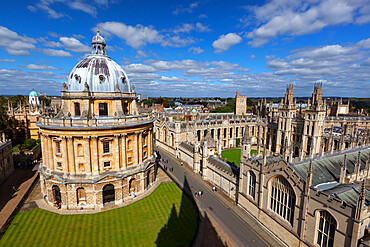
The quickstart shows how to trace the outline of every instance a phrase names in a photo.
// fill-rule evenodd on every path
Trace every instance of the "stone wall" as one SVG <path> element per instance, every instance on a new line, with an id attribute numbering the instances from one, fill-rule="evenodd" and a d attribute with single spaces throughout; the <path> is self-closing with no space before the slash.
<path id="1" fill-rule="evenodd" d="M 13 158 L 12 153 L 12 142 L 9 140 L 5 140 L 3 141 L 4 142 L 0 141 L 0 185 L 14 170 Z"/>

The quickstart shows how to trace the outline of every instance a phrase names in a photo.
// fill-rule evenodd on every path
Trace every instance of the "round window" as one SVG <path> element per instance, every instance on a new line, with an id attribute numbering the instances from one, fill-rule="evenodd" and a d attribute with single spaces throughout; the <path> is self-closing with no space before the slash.
<path id="1" fill-rule="evenodd" d="M 104 82 L 105 80 L 105 79 L 104 75 L 100 75 L 99 77 L 100 83 Z"/>

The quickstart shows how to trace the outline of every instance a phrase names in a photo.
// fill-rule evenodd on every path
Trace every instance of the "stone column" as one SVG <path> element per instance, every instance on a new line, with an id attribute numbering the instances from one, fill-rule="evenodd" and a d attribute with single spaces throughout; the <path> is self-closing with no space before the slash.
<path id="1" fill-rule="evenodd" d="M 76 173 L 76 168 L 75 159 L 74 150 L 73 137 L 69 136 L 67 138 L 68 149 L 69 167 L 71 175 L 77 174 Z"/>
<path id="2" fill-rule="evenodd" d="M 99 173 L 99 165 L 98 148 L 98 137 L 94 136 L 92 137 L 93 143 L 93 173 L 94 175 L 98 175 Z"/>
<path id="3" fill-rule="evenodd" d="M 114 135 L 115 148 L 114 149 L 115 165 L 116 171 L 120 170 L 120 152 L 119 145 L 120 135 Z"/>
<path id="4" fill-rule="evenodd" d="M 47 146 L 48 142 L 46 137 L 45 134 L 41 134 L 41 145 L 42 151 L 43 167 L 44 167 L 48 169 L 50 169 L 49 165 L 47 161 L 48 160 L 47 156 L 48 152 L 45 150 L 47 150 Z"/>
<path id="5" fill-rule="evenodd" d="M 125 134 L 127 133 L 123 134 L 121 140 L 122 138 L 122 153 L 121 151 L 122 155 L 122 170 L 126 170 L 127 168 L 127 164 L 126 151 L 127 153 L 126 148 L 126 140 L 127 134 Z"/>
<path id="6" fill-rule="evenodd" d="M 91 175 L 91 158 L 90 141 L 90 136 L 85 136 L 87 137 L 84 137 L 86 149 L 86 162 L 85 167 L 86 173 L 87 175 Z"/>
<path id="7" fill-rule="evenodd" d="M 134 135 L 134 139 L 133 143 L 134 147 L 133 146 L 134 150 L 134 158 L 133 156 L 134 160 L 134 165 L 139 163 L 138 147 L 138 136 L 139 132 L 135 132 Z"/>
<path id="8" fill-rule="evenodd" d="M 138 159 L 138 163 L 142 163 L 143 157 L 143 149 L 142 136 L 143 132 L 141 130 L 138 134 L 138 154 L 139 152 Z"/>
<path id="9" fill-rule="evenodd" d="M 48 163 L 51 170 L 54 170 L 54 155 L 52 143 L 52 137 L 50 135 L 46 135 L 46 139 L 48 144 L 47 150 L 48 148 Z"/>
<path id="10" fill-rule="evenodd" d="M 147 142 L 148 148 L 148 157 L 151 157 L 153 154 L 153 139 L 152 141 L 153 135 L 153 129 L 149 129 L 148 132 L 148 144 Z"/>
<path id="11" fill-rule="evenodd" d="M 61 142 L 61 148 L 62 160 L 62 164 L 63 172 L 68 173 L 70 172 L 68 166 L 68 156 L 67 141 L 66 136 L 61 136 L 62 141 Z"/>

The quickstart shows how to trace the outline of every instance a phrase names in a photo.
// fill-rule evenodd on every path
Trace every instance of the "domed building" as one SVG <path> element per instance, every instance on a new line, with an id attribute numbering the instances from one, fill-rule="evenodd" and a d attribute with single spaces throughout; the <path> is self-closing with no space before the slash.
<path id="1" fill-rule="evenodd" d="M 29 105 L 35 107 L 39 107 L 40 105 L 40 103 L 37 92 L 34 89 L 30 92 L 29 97 Z"/>
<path id="2" fill-rule="evenodd" d="M 43 163 L 40 169 L 40 180 L 42 192 L 47 203 L 61 202 L 62 208 L 69 209 L 75 209 L 84 208 L 97 209 L 107 205 L 120 204 L 134 196 L 141 194 L 151 186 L 156 178 L 156 167 L 153 149 L 153 125 L 154 119 L 149 115 L 138 115 L 135 91 L 123 69 L 106 54 L 106 46 L 105 41 L 98 31 L 92 42 L 92 53 L 88 55 L 72 69 L 67 82 L 63 83 L 63 89 L 61 93 L 62 103 L 60 112 L 54 117 L 41 116 L 38 125 L 40 129 L 42 145 Z"/>

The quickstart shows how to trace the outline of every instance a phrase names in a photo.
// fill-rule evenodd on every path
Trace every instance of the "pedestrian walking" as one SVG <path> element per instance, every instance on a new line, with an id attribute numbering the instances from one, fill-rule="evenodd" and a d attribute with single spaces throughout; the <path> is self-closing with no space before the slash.
<path id="1" fill-rule="evenodd" d="M 198 191 L 195 191 L 195 197 L 197 197 L 198 193 Z"/>

